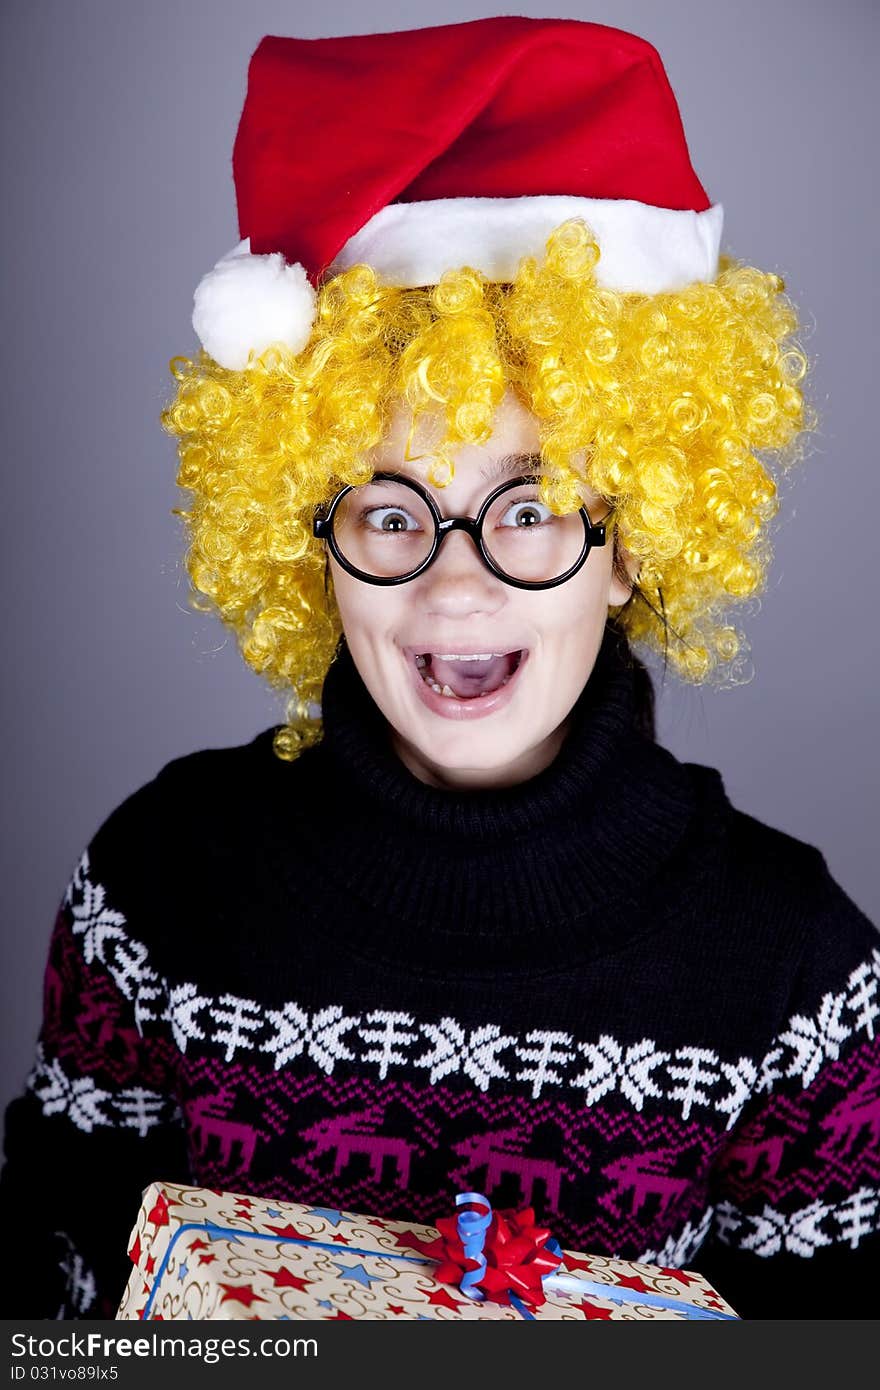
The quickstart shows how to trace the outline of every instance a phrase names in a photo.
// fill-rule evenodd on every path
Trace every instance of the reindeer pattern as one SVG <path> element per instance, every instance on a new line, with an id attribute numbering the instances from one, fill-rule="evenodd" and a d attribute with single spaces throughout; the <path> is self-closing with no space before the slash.
<path id="1" fill-rule="evenodd" d="M 864 1078 L 860 1085 L 835 1105 L 821 1124 L 828 1137 L 820 1151 L 838 1157 L 851 1155 L 861 1141 L 876 1151 L 880 1143 L 880 1071 Z"/>
<path id="2" fill-rule="evenodd" d="M 328 1202 L 351 1210 L 380 1211 L 433 1222 L 460 1190 L 481 1190 L 498 1206 L 532 1207 L 557 1230 L 565 1230 L 566 1213 L 586 1198 L 604 1233 L 657 1220 L 675 1219 L 693 1181 L 672 1171 L 679 1148 L 655 1146 L 615 1160 L 619 1136 L 594 1133 L 587 1145 L 574 1125 L 547 1108 L 537 1112 L 529 1102 L 503 1109 L 493 1124 L 491 1100 L 464 1103 L 441 1089 L 411 1095 L 354 1083 L 342 1094 L 307 1094 L 297 1106 L 277 1088 L 269 1094 L 254 1080 L 249 1113 L 241 1084 L 223 1084 L 183 1101 L 195 1178 L 207 1185 L 266 1193 L 290 1200 Z M 278 1145 L 286 1147 L 287 1180 L 262 1183 L 263 1164 L 277 1172 Z M 595 1128 L 598 1111 L 588 1118 Z"/>
<path id="3" fill-rule="evenodd" d="M 375 1127 L 383 1123 L 383 1107 L 373 1106 L 368 1109 L 346 1114 L 338 1114 L 320 1121 L 302 1132 L 302 1137 L 311 1148 L 310 1158 L 329 1152 L 334 1155 L 333 1176 L 340 1177 L 352 1161 L 362 1156 L 368 1162 L 370 1175 L 374 1182 L 381 1183 L 386 1167 L 386 1159 L 394 1187 L 406 1189 L 410 1179 L 411 1160 L 415 1145 L 407 1140 L 377 1133 Z"/>
<path id="4" fill-rule="evenodd" d="M 798 1098 L 774 1098 L 766 1113 L 736 1136 L 722 1136 L 711 1126 L 652 1115 L 627 1115 L 608 1106 L 576 1108 L 525 1098 L 499 1098 L 445 1087 L 366 1083 L 363 1078 L 302 1078 L 284 1069 L 269 1077 L 258 1068 L 212 1066 L 214 1085 L 201 1058 L 191 1078 L 185 1078 L 183 1100 L 194 1179 L 206 1185 L 435 1223 L 462 1190 L 484 1190 L 497 1208 L 530 1206 L 570 1248 L 637 1252 L 662 1245 L 706 1211 L 707 1193 L 715 1183 L 737 1205 L 763 1190 L 774 1202 L 811 1178 L 798 1157 L 807 1125 Z M 880 1085 L 875 1077 L 830 1098 L 821 1130 L 832 1166 L 870 1162 L 880 1135 Z"/>
<path id="5" fill-rule="evenodd" d="M 651 1151 L 627 1155 L 604 1166 L 602 1172 L 610 1185 L 608 1190 L 599 1196 L 599 1202 L 610 1211 L 631 1211 L 634 1215 L 639 1213 L 654 1199 L 658 1213 L 662 1215 L 673 1205 L 681 1200 L 692 1186 L 693 1178 L 673 1176 L 669 1171 L 677 1156 L 667 1148 L 659 1148 Z"/>
<path id="6" fill-rule="evenodd" d="M 472 1184 L 482 1171 L 482 1186 L 489 1194 L 499 1187 L 509 1175 L 516 1179 L 519 1189 L 519 1200 L 523 1205 L 534 1206 L 542 1196 L 544 1208 L 552 1214 L 560 1210 L 560 1191 L 562 1179 L 567 1175 L 566 1169 L 558 1163 L 548 1158 L 534 1158 L 523 1153 L 525 1137 L 521 1130 L 510 1128 L 475 1135 L 453 1145 L 454 1151 L 466 1161 L 457 1171 L 463 1181 Z"/>
<path id="7" fill-rule="evenodd" d="M 198 1165 L 214 1163 L 223 1167 L 229 1177 L 246 1172 L 251 1168 L 259 1132 L 247 1124 L 225 1118 L 225 1114 L 232 1106 L 234 1099 L 231 1091 L 222 1090 L 217 1094 L 201 1096 L 187 1103 L 186 1110 L 191 1143 Z"/>

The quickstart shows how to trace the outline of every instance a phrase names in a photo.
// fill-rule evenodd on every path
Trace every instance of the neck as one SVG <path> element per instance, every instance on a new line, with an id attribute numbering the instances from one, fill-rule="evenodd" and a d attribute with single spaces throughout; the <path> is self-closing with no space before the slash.
<path id="1" fill-rule="evenodd" d="M 390 745 L 405 768 L 420 782 L 427 786 L 443 790 L 462 792 L 499 789 L 516 786 L 533 778 L 550 766 L 557 756 L 565 740 L 571 722 L 569 717 L 535 747 L 525 750 L 519 757 L 497 769 L 467 768 L 446 768 L 433 762 L 411 743 L 400 736 L 396 730 L 389 729 Z"/>

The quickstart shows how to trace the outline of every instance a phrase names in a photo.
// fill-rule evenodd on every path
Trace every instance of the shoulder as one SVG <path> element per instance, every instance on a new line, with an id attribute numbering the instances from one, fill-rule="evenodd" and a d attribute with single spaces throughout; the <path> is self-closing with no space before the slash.
<path id="1" fill-rule="evenodd" d="M 711 815 L 719 828 L 718 889 L 729 909 L 725 914 L 727 929 L 733 932 L 741 949 L 758 953 L 758 964 L 771 972 L 778 964 L 787 974 L 793 995 L 800 995 L 803 1006 L 816 1006 L 827 991 L 841 988 L 854 970 L 880 970 L 880 931 L 834 877 L 820 848 L 769 824 L 734 806 L 729 799 L 719 770 L 688 762 L 685 766 L 699 792 L 698 798 L 704 815 Z"/>
<path id="2" fill-rule="evenodd" d="M 133 913 L 146 920 L 168 920 L 170 904 L 204 891 L 221 864 L 228 876 L 241 859 L 241 851 L 247 842 L 258 843 L 273 819 L 273 801 L 301 782 L 314 749 L 293 763 L 283 763 L 273 752 L 274 727 L 270 727 L 248 742 L 233 746 L 201 749 L 170 761 L 148 782 L 136 789 L 111 811 L 89 842 L 83 860 L 93 893 L 116 910 Z"/>
<path id="3" fill-rule="evenodd" d="M 716 795 L 724 802 L 725 846 L 729 871 L 740 884 L 767 897 L 768 902 L 778 906 L 780 898 L 801 914 L 812 913 L 835 887 L 824 856 L 820 848 L 760 819 L 730 802 L 720 772 L 712 769 L 716 783 Z M 710 769 L 696 768 L 696 772 L 704 774 Z"/>
<path id="4" fill-rule="evenodd" d="M 160 769 L 153 782 L 166 795 L 187 787 L 201 788 L 213 785 L 235 785 L 241 780 L 250 779 L 261 774 L 269 775 L 275 766 L 288 767 L 293 765 L 280 763 L 273 750 L 273 738 L 278 725 L 263 730 L 248 741 L 233 746 L 213 747 L 193 751 L 171 760 Z"/>
<path id="5" fill-rule="evenodd" d="M 301 768 L 310 760 L 308 754 L 293 763 L 284 763 L 273 752 L 273 739 L 278 725 L 262 731 L 249 741 L 233 746 L 205 748 L 174 758 L 159 769 L 155 776 L 128 795 L 108 816 L 97 833 L 96 840 L 115 842 L 128 836 L 144 822 L 190 820 L 194 832 L 211 824 L 210 806 L 216 823 L 219 811 L 229 815 L 241 804 L 244 797 L 263 791 L 269 792 L 275 783 L 283 778 L 287 784 L 299 777 Z"/>

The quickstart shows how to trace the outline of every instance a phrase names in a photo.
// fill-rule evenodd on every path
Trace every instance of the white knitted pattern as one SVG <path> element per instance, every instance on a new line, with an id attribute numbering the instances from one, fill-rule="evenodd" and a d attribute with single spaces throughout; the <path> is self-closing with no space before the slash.
<path id="1" fill-rule="evenodd" d="M 149 964 L 147 947 L 126 935 L 124 914 L 108 906 L 103 885 L 91 881 L 87 851 L 78 866 L 66 896 L 74 933 L 88 962 L 99 960 L 133 1006 L 138 1027 L 166 1022 L 181 1053 L 194 1041 L 220 1050 L 225 1061 L 268 1053 L 278 1070 L 299 1058 L 307 1059 L 319 1070 L 330 1076 L 339 1062 L 351 1062 L 380 1081 L 409 1069 L 411 1080 L 422 1071 L 432 1083 L 453 1075 L 465 1076 L 484 1093 L 500 1083 L 524 1086 L 535 1100 L 550 1091 L 569 1092 L 589 1106 L 613 1094 L 641 1113 L 646 1101 L 661 1102 L 684 1120 L 709 1112 L 723 1116 L 730 1130 L 751 1097 L 770 1091 L 783 1079 L 808 1087 L 826 1062 L 835 1061 L 848 1041 L 875 1038 L 880 1017 L 880 949 L 850 972 L 840 991 L 826 993 L 814 1015 L 793 1014 L 763 1057 L 726 1058 L 701 1042 L 664 1050 L 650 1037 L 625 1045 L 607 1033 L 588 1041 L 557 1029 L 504 1032 L 493 1021 L 471 1028 L 450 1017 L 424 1022 L 408 1012 L 379 1009 L 349 1014 L 339 1002 L 311 1010 L 292 1000 L 276 1009 L 230 992 L 215 997 L 192 982 L 169 984 Z"/>

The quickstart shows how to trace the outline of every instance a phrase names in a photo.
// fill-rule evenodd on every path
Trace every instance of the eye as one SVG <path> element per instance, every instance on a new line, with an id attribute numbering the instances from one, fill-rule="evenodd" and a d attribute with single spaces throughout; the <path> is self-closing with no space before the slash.
<path id="1" fill-rule="evenodd" d="M 546 505 L 534 499 L 521 499 L 509 503 L 505 508 L 499 519 L 499 525 L 513 528 L 526 529 L 539 525 L 553 519 L 553 514 Z"/>
<path id="2" fill-rule="evenodd" d="M 401 506 L 367 507 L 361 514 L 362 523 L 369 529 L 390 533 L 400 533 L 410 531 L 418 531 L 420 528 L 417 520 Z"/>

